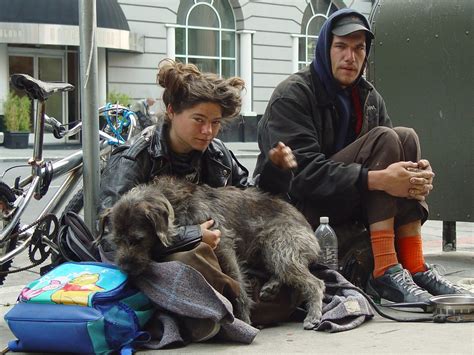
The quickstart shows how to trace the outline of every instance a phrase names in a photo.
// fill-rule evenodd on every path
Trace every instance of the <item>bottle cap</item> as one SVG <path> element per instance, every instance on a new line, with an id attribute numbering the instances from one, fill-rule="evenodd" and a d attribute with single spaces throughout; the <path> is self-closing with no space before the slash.
<path id="1" fill-rule="evenodd" d="M 320 224 L 328 224 L 329 222 L 329 217 L 325 216 L 321 216 L 323 217 L 320 217 Z"/>

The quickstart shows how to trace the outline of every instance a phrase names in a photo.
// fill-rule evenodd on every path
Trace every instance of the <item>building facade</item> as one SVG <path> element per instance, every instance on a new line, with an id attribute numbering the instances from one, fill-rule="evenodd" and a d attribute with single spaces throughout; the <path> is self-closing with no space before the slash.
<path id="1" fill-rule="evenodd" d="M 115 92 L 124 94 L 135 100 L 147 97 L 160 98 L 162 92 L 156 83 L 157 66 L 162 59 L 169 58 L 197 64 L 201 69 L 226 76 L 239 75 L 246 81 L 242 110 L 242 119 L 224 133 L 224 140 L 255 140 L 255 130 L 258 117 L 263 114 L 270 96 L 277 84 L 312 60 L 318 32 L 325 19 L 340 7 L 353 7 L 368 16 L 373 6 L 372 0 L 281 0 L 271 1 L 249 0 L 97 0 L 97 26 L 99 105 L 106 104 L 108 93 Z M 9 75 L 19 71 L 44 80 L 55 81 L 67 81 L 79 87 L 79 34 L 77 1 L 63 0 L 0 0 L 3 11 L 0 18 L 0 116 L 3 115 L 3 103 L 10 89 L 8 82 Z M 75 121 L 80 115 L 79 90 L 49 99 L 46 112 L 64 122 Z M 161 100 L 152 109 L 161 110 Z"/>

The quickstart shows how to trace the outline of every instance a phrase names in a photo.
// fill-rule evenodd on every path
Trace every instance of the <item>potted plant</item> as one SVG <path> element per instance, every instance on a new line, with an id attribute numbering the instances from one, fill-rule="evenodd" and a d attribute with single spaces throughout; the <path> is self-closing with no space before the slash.
<path id="1" fill-rule="evenodd" d="M 107 97 L 107 102 L 114 104 L 119 104 L 123 106 L 127 106 L 127 107 L 131 104 L 132 100 L 129 95 L 116 91 L 110 91 Z"/>
<path id="2" fill-rule="evenodd" d="M 7 148 L 28 148 L 28 141 L 30 130 L 30 112 L 31 108 L 30 101 L 27 96 L 20 97 L 15 94 L 16 93 L 10 92 L 7 99 L 4 104 L 4 125 L 5 129 L 4 136 L 4 146 Z"/>

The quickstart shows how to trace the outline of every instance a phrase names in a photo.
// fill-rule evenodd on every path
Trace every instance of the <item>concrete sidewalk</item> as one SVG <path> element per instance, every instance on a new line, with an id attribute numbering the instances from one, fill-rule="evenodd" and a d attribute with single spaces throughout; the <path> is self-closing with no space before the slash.
<path id="1" fill-rule="evenodd" d="M 196 354 L 294 354 L 428 354 L 474 354 L 474 323 L 402 323 L 391 321 L 376 315 L 375 318 L 350 331 L 332 334 L 328 333 L 303 330 L 302 323 L 285 323 L 261 330 L 252 344 L 248 345 L 210 341 L 205 343 L 193 343 L 183 348 L 155 351 L 143 351 L 143 353 Z M 454 281 L 462 279 L 474 279 L 474 252 L 457 251 L 456 252 L 427 254 L 426 258 L 428 262 L 441 264 L 445 267 L 448 278 Z M 0 288 L 0 315 L 1 319 L 11 309 L 21 289 L 25 284 L 38 276 L 36 272 L 23 272 L 14 276 L 10 274 L 5 285 Z M 8 342 L 14 338 L 5 322 L 0 320 L 0 347 L 5 347 Z"/>
<path id="2" fill-rule="evenodd" d="M 50 133 L 45 133 L 43 146 L 44 146 L 43 154 L 44 158 L 52 160 L 64 157 L 82 148 L 79 143 L 72 143 L 66 144 L 64 139 L 60 140 L 55 139 Z M 13 149 L 5 148 L 3 144 L 0 145 L 0 162 L 25 162 L 33 155 L 33 143 L 34 141 L 33 134 L 30 134 L 29 141 L 29 147 L 24 149 Z"/>
<path id="3" fill-rule="evenodd" d="M 351 331 L 333 334 L 303 330 L 301 323 L 287 323 L 261 330 L 252 344 L 246 345 L 227 343 L 209 342 L 189 345 L 183 348 L 157 351 L 144 351 L 144 353 L 199 354 L 296 354 L 377 354 L 381 353 L 396 354 L 474 354 L 474 323 L 399 323 L 376 316 L 374 319 Z M 444 267 L 446 276 L 455 283 L 461 280 L 474 280 L 474 234 L 473 223 L 457 222 L 457 252 L 441 252 L 442 221 L 428 221 L 422 228 L 424 248 L 427 262 L 439 264 Z M 2 349 L 13 336 L 3 320 L 4 314 L 12 307 L 21 289 L 25 284 L 39 276 L 37 267 L 33 270 L 9 275 L 0 290 L 0 345 Z M 243 165 L 253 171 L 258 150 L 256 143 L 228 143 L 229 148 L 233 150 Z M 62 146 L 57 144 L 47 144 L 44 154 L 44 158 L 61 158 L 81 148 L 77 145 Z M 0 161 L 7 162 L 26 161 L 31 155 L 32 150 L 11 150 L 0 146 Z M 14 260 L 14 268 L 26 265 L 27 257 L 23 256 Z"/>

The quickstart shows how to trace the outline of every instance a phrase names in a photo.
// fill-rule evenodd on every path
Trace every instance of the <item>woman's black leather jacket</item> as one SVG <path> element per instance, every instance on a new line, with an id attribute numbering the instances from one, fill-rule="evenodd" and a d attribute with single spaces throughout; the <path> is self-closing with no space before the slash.
<path id="1" fill-rule="evenodd" d="M 169 154 L 169 149 L 165 136 L 168 128 L 166 123 L 163 125 L 153 126 L 144 130 L 139 137 L 129 144 L 118 147 L 113 152 L 101 178 L 101 182 L 99 212 L 110 207 L 125 193 L 139 184 L 150 182 L 153 178 L 164 174 L 173 175 Z M 275 166 L 269 161 L 260 175 L 251 180 L 248 170 L 240 164 L 232 152 L 218 139 L 214 139 L 201 157 L 201 167 L 202 173 L 200 182 L 213 187 L 234 186 L 242 188 L 256 186 L 267 192 L 278 194 L 284 194 L 288 192 L 291 172 L 282 170 Z M 270 175 L 272 183 L 268 183 Z M 276 180 L 275 176 L 280 176 Z"/>

